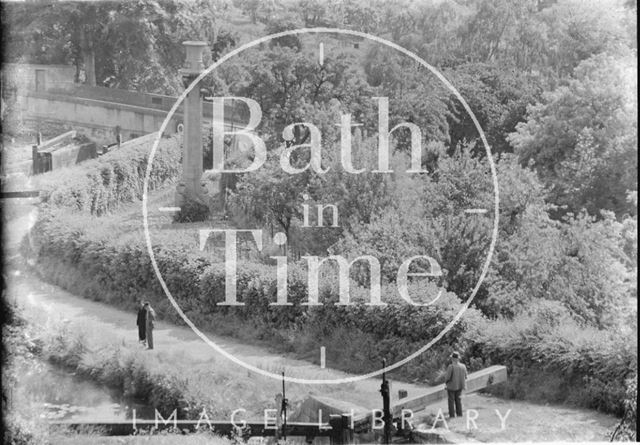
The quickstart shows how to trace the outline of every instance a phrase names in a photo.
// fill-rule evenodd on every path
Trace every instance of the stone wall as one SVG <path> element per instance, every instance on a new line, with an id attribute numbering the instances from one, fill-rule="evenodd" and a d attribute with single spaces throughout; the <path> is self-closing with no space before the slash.
<path id="1" fill-rule="evenodd" d="M 16 98 L 24 120 L 35 125 L 30 125 L 36 128 L 39 123 L 62 123 L 66 128 L 79 131 L 100 144 L 107 145 L 115 142 L 119 131 L 124 141 L 158 131 L 176 99 L 165 95 L 164 105 L 153 108 L 140 105 L 74 96 L 69 94 L 61 94 L 50 92 L 30 92 Z M 178 132 L 178 124 L 182 123 L 183 117 L 180 107 L 165 130 L 165 134 L 170 135 Z M 210 104 L 204 103 L 203 108 L 204 123 L 211 120 L 212 113 Z M 227 118 L 228 127 L 243 124 Z M 135 103 L 139 98 L 132 92 L 129 102 Z M 96 96 L 106 94 L 92 87 L 90 91 L 96 91 Z M 143 101 L 153 96 L 136 93 L 146 97 Z M 224 116 L 233 116 L 230 109 Z M 117 95 L 123 94 L 119 89 Z M 114 100 L 120 100 L 114 95 Z"/>
<path id="2" fill-rule="evenodd" d="M 43 125 L 58 124 L 66 130 L 76 130 L 102 145 L 109 145 L 117 142 L 117 135 L 121 134 L 121 140 L 125 141 L 158 131 L 177 98 L 169 96 L 78 84 L 73 82 L 75 74 L 75 67 L 63 65 L 5 64 L 2 69 L 3 98 L 11 104 L 12 113 L 20 116 L 21 121 L 36 131 Z M 228 104 L 225 108 L 225 118 L 229 127 L 242 125 L 248 121 L 247 110 Z M 175 134 L 183 120 L 183 107 L 180 106 L 164 132 L 168 135 Z M 211 103 L 203 102 L 203 124 L 210 122 L 212 115 Z"/>
<path id="3" fill-rule="evenodd" d="M 20 108 L 26 121 L 45 122 L 63 122 L 65 126 L 79 131 L 101 144 L 110 144 L 116 142 L 116 138 L 119 131 L 124 141 L 158 131 L 167 114 L 166 111 L 116 103 L 45 93 L 32 93 L 18 98 Z M 182 120 L 182 115 L 176 113 L 166 130 L 166 134 L 174 134 L 177 130 L 177 126 Z"/>
<path id="4" fill-rule="evenodd" d="M 95 86 L 90 86 L 74 83 L 61 85 L 48 89 L 49 93 L 75 97 L 80 98 L 97 100 L 162 110 L 169 111 L 175 102 L 176 97 L 156 94 L 145 93 L 120 89 Z"/>
<path id="5" fill-rule="evenodd" d="M 19 64 L 11 63 L 7 63 L 2 65 L 2 88 L 11 91 L 13 90 L 16 94 L 20 95 L 30 91 L 36 91 L 39 86 L 41 91 L 45 91 L 54 88 L 68 88 L 74 85 L 74 81 L 76 70 L 74 66 L 64 65 Z M 42 85 L 36 85 L 37 71 L 42 71 L 41 78 L 45 83 Z"/>

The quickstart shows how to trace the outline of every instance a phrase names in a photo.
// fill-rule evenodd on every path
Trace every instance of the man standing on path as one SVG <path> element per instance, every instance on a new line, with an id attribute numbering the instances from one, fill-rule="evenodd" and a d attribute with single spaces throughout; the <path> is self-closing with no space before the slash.
<path id="1" fill-rule="evenodd" d="M 143 302 L 141 299 L 139 309 L 137 315 L 137 322 L 139 338 L 139 343 L 145 344 L 146 336 L 146 310 Z"/>
<path id="2" fill-rule="evenodd" d="M 151 307 L 148 301 L 144 303 L 145 313 L 145 330 L 148 349 L 154 349 L 153 339 L 153 335 L 154 323 L 156 317 L 155 312 Z"/>
<path id="3" fill-rule="evenodd" d="M 467 370 L 465 365 L 459 362 L 460 357 L 458 352 L 453 352 L 451 355 L 451 364 L 447 367 L 445 377 L 446 387 L 448 394 L 448 402 L 449 418 L 462 417 L 463 414 L 461 400 L 461 393 L 466 387 Z"/>

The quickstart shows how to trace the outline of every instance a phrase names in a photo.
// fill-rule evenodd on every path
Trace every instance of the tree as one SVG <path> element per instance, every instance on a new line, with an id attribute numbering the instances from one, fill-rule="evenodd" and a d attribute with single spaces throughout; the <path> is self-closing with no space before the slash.
<path id="1" fill-rule="evenodd" d="M 265 31 L 268 35 L 301 28 L 301 25 L 297 19 L 293 17 L 280 17 L 280 18 L 269 21 Z M 270 45 L 272 46 L 276 45 L 288 47 L 298 51 L 302 49 L 302 43 L 300 39 L 297 35 L 289 35 L 270 40 Z"/>
<path id="2" fill-rule="evenodd" d="M 40 48 L 21 47 L 25 49 L 31 49 L 34 53 L 26 52 L 27 57 L 33 56 L 38 61 L 51 48 L 55 54 L 68 60 L 73 58 L 78 67 L 83 63 L 85 72 L 85 84 L 96 85 L 95 61 L 96 45 L 104 39 L 106 30 L 114 17 L 108 13 L 116 7 L 115 2 L 106 2 L 61 2 L 37 4 L 12 5 L 11 8 L 15 8 L 9 15 L 15 21 L 9 25 L 16 33 L 17 40 L 29 40 L 30 35 L 40 42 Z M 65 51 L 59 50 L 66 47 Z"/>
<path id="3" fill-rule="evenodd" d="M 457 30 L 464 22 L 469 13 L 468 9 L 456 2 L 448 0 L 436 4 L 426 3 L 419 4 L 419 9 L 415 12 L 416 18 L 415 38 L 411 41 L 404 41 L 407 48 L 411 48 L 431 64 L 438 67 L 455 63 L 457 59 L 458 47 L 460 43 L 457 39 L 451 39 L 452 35 L 456 34 Z"/>
<path id="4" fill-rule="evenodd" d="M 594 1 L 567 0 L 547 1 L 528 0 L 519 2 L 511 2 L 504 0 L 481 0 L 467 17 L 463 24 L 455 30 L 461 43 L 455 50 L 459 59 L 472 62 L 497 63 L 533 73 L 540 72 L 556 80 L 569 75 L 580 62 L 596 54 L 613 50 L 621 45 L 634 46 L 635 21 L 629 19 L 629 13 L 618 0 Z"/>
<path id="5" fill-rule="evenodd" d="M 261 2 L 260 0 L 241 0 L 239 3 L 242 10 L 245 14 L 249 15 L 250 19 L 253 24 L 258 24 L 258 18 L 259 10 Z"/>
<path id="6" fill-rule="evenodd" d="M 449 142 L 449 131 L 447 118 L 449 114 L 449 110 L 447 106 L 449 92 L 441 82 L 427 70 L 403 54 L 400 54 L 395 50 L 377 45 L 372 47 L 366 56 L 363 64 L 368 83 L 377 89 L 376 95 L 389 98 L 390 128 L 402 122 L 414 123 L 420 127 L 423 138 L 423 146 L 430 141 Z M 406 149 L 410 146 L 408 131 L 400 130 L 397 135 L 399 149 Z"/>
<path id="7" fill-rule="evenodd" d="M 232 48 L 236 46 L 239 40 L 237 35 L 233 32 L 225 29 L 222 29 L 218 31 L 215 41 L 211 42 L 210 49 L 211 57 L 213 61 L 217 61 L 221 56 L 227 52 Z"/>
<path id="8" fill-rule="evenodd" d="M 486 258 L 491 237 L 490 220 L 486 218 L 469 217 L 463 210 L 470 208 L 491 208 L 491 192 L 492 184 L 486 162 L 473 157 L 468 146 L 451 155 L 441 152 L 434 173 L 417 175 L 402 173 L 408 162 L 406 154 L 399 152 L 394 156 L 394 174 L 388 179 L 380 178 L 377 187 L 367 186 L 374 193 L 366 193 L 362 204 L 374 210 L 367 220 L 357 220 L 345 228 L 345 237 L 333 246 L 332 251 L 351 257 L 367 254 L 375 256 L 381 262 L 382 276 L 388 281 L 393 282 L 398 268 L 405 259 L 414 255 L 427 255 L 435 259 L 442 269 L 441 285 L 465 300 L 477 282 L 483 262 Z M 344 192 L 352 194 L 351 199 L 359 199 L 361 188 L 351 187 Z"/>
<path id="9" fill-rule="evenodd" d="M 628 222 L 618 223 L 609 212 L 599 221 L 585 214 L 567 216 L 561 221 L 550 219 L 549 212 L 553 207 L 545 202 L 545 190 L 534 171 L 521 167 L 514 155 L 505 155 L 496 162 L 501 190 L 499 233 L 491 267 L 474 300 L 474 304 L 489 316 L 513 316 L 548 304 L 561 309 L 579 322 L 602 327 L 615 325 L 616 314 L 635 290 L 632 278 L 635 266 L 626 253 L 628 243 L 633 243 L 629 231 L 633 225 Z M 441 153 L 435 173 L 412 178 L 397 174 L 387 180 L 382 194 L 366 195 L 368 204 L 374 201 L 378 206 L 368 222 L 355 222 L 344 227 L 344 236 L 329 250 L 351 258 L 365 254 L 373 255 L 380 260 L 383 278 L 393 282 L 398 265 L 410 255 L 428 255 L 434 257 L 442 269 L 443 276 L 439 284 L 462 299 L 467 298 L 479 279 L 491 238 L 491 218 L 466 215 L 463 210 L 470 208 L 492 208 L 492 184 L 486 163 L 472 156 L 468 149 L 451 155 Z M 367 271 L 356 267 L 359 283 L 367 283 Z"/>
<path id="10" fill-rule="evenodd" d="M 327 16 L 330 11 L 332 6 L 335 6 L 326 1 L 320 0 L 299 0 L 296 9 L 299 12 L 300 16 L 306 27 L 327 26 L 331 26 L 327 20 Z"/>
<path id="11" fill-rule="evenodd" d="M 517 125 L 516 132 L 509 135 L 509 140 L 514 147 L 522 163 L 534 166 L 543 180 L 552 190 L 551 201 L 566 206 L 566 210 L 578 213 L 584 208 L 592 215 L 599 216 L 599 211 L 603 209 L 614 211 L 618 215 L 636 212 L 626 200 L 627 192 L 637 190 L 637 77 L 637 62 L 635 57 L 627 52 L 618 55 L 602 54 L 583 62 L 576 68 L 574 76 L 567 84 L 543 95 L 542 102 L 530 108 L 527 114 L 527 121 Z"/>
<path id="12" fill-rule="evenodd" d="M 124 2 L 111 1 L 89 2 L 57 2 L 17 4 L 8 6 L 5 16 L 9 19 L 10 37 L 7 45 L 14 50 L 10 56 L 23 62 L 42 63 L 75 63 L 79 78 L 82 67 L 84 72 L 84 82 L 89 85 L 104 84 L 126 89 L 138 89 L 149 92 L 175 94 L 182 88 L 177 71 L 182 65 L 184 53 L 181 43 L 185 40 L 201 39 L 216 44 L 219 27 L 219 20 L 226 12 L 226 1 L 144 0 Z"/>
<path id="13" fill-rule="evenodd" d="M 506 0 L 481 0 L 478 5 L 477 12 L 469 18 L 465 25 L 459 29 L 459 35 L 462 40 L 460 50 L 463 55 L 470 58 L 474 61 L 485 62 L 493 62 L 499 58 L 511 31 L 511 27 L 519 18 L 524 3 L 516 2 L 510 2 Z"/>
<path id="14" fill-rule="evenodd" d="M 629 12 L 616 0 L 599 1 L 595 0 L 562 0 L 541 12 L 541 19 L 546 25 L 546 38 L 553 45 L 547 45 L 544 63 L 555 71 L 558 76 L 568 76 L 583 61 L 598 54 L 615 51 L 621 47 L 627 46 L 631 47 L 635 45 L 635 40 L 624 25 L 628 22 Z"/>
<path id="15" fill-rule="evenodd" d="M 363 0 L 345 0 L 343 3 L 343 25 L 351 29 L 367 33 L 377 33 L 382 23 L 382 12 L 380 6 L 374 2 Z"/>
<path id="16" fill-rule="evenodd" d="M 635 268 L 625 250 L 626 243 L 631 241 L 625 233 L 629 227 L 617 222 L 609 211 L 599 221 L 584 213 L 577 215 L 569 214 L 559 221 L 550 217 L 555 206 L 546 202 L 547 192 L 534 171 L 520 166 L 516 155 L 503 155 L 497 165 L 501 193 L 500 206 L 501 212 L 500 229 L 493 261 L 485 282 L 486 295 L 478 303 L 485 314 L 492 316 L 511 316 L 527 311 L 534 301 L 551 300 L 562 304 L 577 321 L 601 327 L 611 325 L 633 291 L 632 275 Z"/>
<path id="17" fill-rule="evenodd" d="M 458 90 L 473 112 L 486 136 L 493 154 L 497 154 L 514 150 L 507 140 L 507 135 L 515 131 L 516 125 L 525 118 L 527 106 L 536 103 L 542 92 L 541 81 L 538 77 L 512 70 L 507 70 L 493 65 L 481 63 L 465 63 L 444 71 L 447 77 Z M 477 153 L 484 153 L 484 147 L 480 139 L 480 135 L 470 116 L 456 97 L 452 94 L 449 101 L 450 114 L 448 118 L 450 143 L 452 148 L 463 142 L 475 142 Z"/>
<path id="18" fill-rule="evenodd" d="M 300 218 L 301 212 L 302 195 L 309 183 L 309 173 L 291 175 L 283 171 L 280 167 L 277 160 L 278 150 L 271 152 L 268 160 L 262 168 L 256 172 L 242 177 L 231 194 L 230 204 L 236 212 L 240 212 L 255 222 L 270 229 L 272 235 L 277 230 L 282 230 L 289 239 L 294 218 Z"/>
<path id="19" fill-rule="evenodd" d="M 275 45 L 266 50 L 257 49 L 247 51 L 245 58 L 233 60 L 220 70 L 222 78 L 234 95 L 252 98 L 259 103 L 263 112 L 263 117 L 260 130 L 270 142 L 270 148 L 278 147 L 281 141 L 280 134 L 285 126 L 294 122 L 301 122 L 310 116 L 308 107 L 316 104 L 327 104 L 332 100 L 338 100 L 345 109 L 350 108 L 356 118 L 365 109 L 371 109 L 373 105 L 368 85 L 361 78 L 352 56 L 336 53 L 331 57 L 326 57 L 321 66 L 312 55 L 286 45 Z"/>

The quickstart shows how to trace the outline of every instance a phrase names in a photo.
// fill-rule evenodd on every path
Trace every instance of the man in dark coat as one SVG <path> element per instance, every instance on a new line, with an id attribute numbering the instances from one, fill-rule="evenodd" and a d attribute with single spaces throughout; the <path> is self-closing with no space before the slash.
<path id="1" fill-rule="evenodd" d="M 139 309 L 137 315 L 137 322 L 139 339 L 140 343 L 145 343 L 146 339 L 146 310 L 143 301 L 140 301 Z"/>
<path id="2" fill-rule="evenodd" d="M 458 352 L 453 352 L 451 355 L 451 364 L 446 368 L 445 380 L 448 397 L 448 402 L 449 418 L 461 417 L 463 415 L 461 399 L 461 393 L 466 387 L 467 371 L 466 366 L 459 361 L 460 357 Z"/>

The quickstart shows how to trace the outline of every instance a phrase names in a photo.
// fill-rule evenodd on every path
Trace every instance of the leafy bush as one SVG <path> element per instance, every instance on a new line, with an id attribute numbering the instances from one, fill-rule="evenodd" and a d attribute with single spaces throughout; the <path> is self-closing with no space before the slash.
<path id="1" fill-rule="evenodd" d="M 420 308 L 400 303 L 394 286 L 383 285 L 385 307 L 363 305 L 337 306 L 330 303 L 338 301 L 337 280 L 327 271 L 320 281 L 319 296 L 324 305 L 315 307 L 301 306 L 308 298 L 306 272 L 302 264 L 289 264 L 288 299 L 294 306 L 269 306 L 276 301 L 277 286 L 274 266 L 239 261 L 237 272 L 237 296 L 246 305 L 236 307 L 216 305 L 225 299 L 225 267 L 183 242 L 175 242 L 178 235 L 158 233 L 163 241 L 154 251 L 158 266 L 176 301 L 191 320 L 202 329 L 251 340 L 262 339 L 285 351 L 294 351 L 311 360 L 318 357 L 305 355 L 324 346 L 331 351 L 332 366 L 352 372 L 363 372 L 378 368 L 383 357 L 392 363 L 414 352 L 440 332 L 461 307 L 456 295 L 445 292 L 435 305 Z M 512 319 L 485 320 L 475 309 L 469 309 L 458 323 L 430 350 L 401 368 L 398 375 L 434 384 L 452 348 L 465 351 L 465 358 L 474 370 L 493 364 L 504 364 L 510 369 L 510 382 L 499 390 L 506 396 L 574 403 L 622 415 L 624 409 L 625 381 L 637 363 L 637 345 L 630 329 L 612 334 L 593 328 L 582 327 L 575 322 L 567 308 L 557 301 L 540 300 L 529 307 L 529 312 Z M 31 253 L 37 261 L 39 270 L 46 278 L 75 293 L 131 310 L 139 299 L 149 299 L 161 317 L 173 322 L 182 323 L 160 286 L 152 267 L 142 237 L 136 234 L 115 240 L 108 230 L 100 235 L 94 217 L 49 210 L 42 213 L 31 235 Z M 351 283 L 351 301 L 362 303 L 369 298 L 369 290 Z M 432 295 L 434 290 L 424 285 L 410 287 L 411 296 Z"/>
<path id="2" fill-rule="evenodd" d="M 66 207 L 96 215 L 102 215 L 114 210 L 122 203 L 142 199 L 143 187 L 147 166 L 148 158 L 153 140 L 154 134 L 141 138 L 119 149 L 108 153 L 96 159 L 88 161 L 80 165 L 49 172 L 37 177 L 42 202 L 55 207 Z M 148 190 L 154 190 L 177 177 L 180 171 L 181 150 L 179 140 L 175 137 L 160 140 L 153 162 L 148 186 Z"/>
<path id="3" fill-rule="evenodd" d="M 439 333 L 460 309 L 461 304 L 455 295 L 445 292 L 435 305 L 426 307 L 415 307 L 402 302 L 396 295 L 395 285 L 382 287 L 386 307 L 361 305 L 337 306 L 339 290 L 334 278 L 321 279 L 320 300 L 325 305 L 313 307 L 299 305 L 308 299 L 306 270 L 300 265 L 289 264 L 288 299 L 294 306 L 270 306 L 276 299 L 277 288 L 275 267 L 247 262 L 238 264 L 237 283 L 238 299 L 246 304 L 238 307 L 216 305 L 225 299 L 225 270 L 223 264 L 216 263 L 186 246 L 164 244 L 154 248 L 157 265 L 181 309 L 201 328 L 223 333 L 239 335 L 239 331 L 250 330 L 254 338 L 269 339 L 285 350 L 305 351 L 323 345 L 336 351 L 343 349 L 347 333 L 367 347 L 367 357 L 355 367 L 353 357 L 339 352 L 340 362 L 336 365 L 354 372 L 378 368 L 383 357 L 392 362 L 405 357 L 419 348 Z M 75 293 L 131 310 L 139 299 L 149 299 L 160 316 L 173 322 L 180 322 L 178 315 L 165 297 L 153 269 L 142 238 L 134 236 L 125 240 L 115 240 L 108 230 L 98 236 L 94 217 L 49 210 L 42 213 L 31 234 L 31 253 L 37 261 L 40 273 L 53 282 Z M 411 377 L 428 380 L 430 375 L 424 369 L 438 370 L 452 345 L 457 347 L 468 320 L 481 317 L 475 310 L 469 309 L 463 321 L 455 326 L 436 347 L 439 351 L 402 371 Z M 351 288 L 352 301 L 362 303 L 369 300 L 369 291 L 352 283 Z M 436 287 L 410 285 L 410 295 L 435 295 Z"/>
<path id="4" fill-rule="evenodd" d="M 633 441 L 637 441 L 637 385 L 638 377 L 637 372 L 633 377 L 627 381 L 627 388 L 624 401 L 625 409 L 625 413 L 619 425 L 614 432 L 612 436 L 612 440 L 619 439 Z"/>
<path id="5" fill-rule="evenodd" d="M 182 205 L 179 212 L 174 215 L 174 221 L 179 223 L 190 222 L 205 221 L 209 215 L 210 210 L 208 206 L 204 204 L 197 201 L 191 200 L 186 200 Z"/>
<path id="6" fill-rule="evenodd" d="M 549 322 L 549 312 L 546 308 L 529 315 L 521 315 L 512 320 L 499 320 L 489 323 L 468 340 L 471 346 L 466 350 L 466 360 L 475 361 L 479 367 L 494 363 L 506 364 L 510 373 L 509 382 L 495 390 L 508 397 L 533 399 L 556 402 L 567 402 L 612 413 L 621 416 L 625 410 L 625 396 L 628 380 L 637 368 L 637 344 L 633 330 L 612 332 L 578 326 L 568 315 L 558 321 Z"/>
<path id="7" fill-rule="evenodd" d="M 3 427 L 3 443 L 10 445 L 28 445 L 36 443 L 47 443 L 48 432 L 47 427 L 38 416 L 35 409 L 27 402 L 14 395 L 13 391 L 21 377 L 23 372 L 36 364 L 36 357 L 41 351 L 42 342 L 35 337 L 32 327 L 28 326 L 20 308 L 3 298 L 2 307 L 5 323 L 2 330 L 2 365 Z"/>

